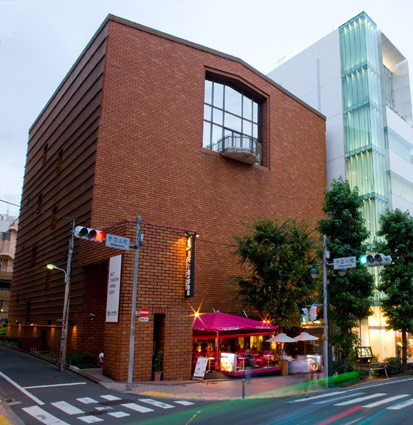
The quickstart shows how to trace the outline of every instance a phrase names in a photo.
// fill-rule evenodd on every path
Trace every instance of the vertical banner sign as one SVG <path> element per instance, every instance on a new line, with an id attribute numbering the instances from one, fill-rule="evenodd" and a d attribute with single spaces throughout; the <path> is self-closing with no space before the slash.
<path id="1" fill-rule="evenodd" d="M 107 295 L 106 318 L 106 322 L 118 322 L 119 305 L 120 291 L 121 271 L 122 255 L 118 255 L 110 258 L 109 269 L 109 274 Z"/>
<path id="2" fill-rule="evenodd" d="M 194 297 L 194 281 L 195 259 L 195 242 L 196 238 L 194 233 L 194 235 L 189 235 L 187 240 L 186 255 L 185 283 L 185 297 Z"/>

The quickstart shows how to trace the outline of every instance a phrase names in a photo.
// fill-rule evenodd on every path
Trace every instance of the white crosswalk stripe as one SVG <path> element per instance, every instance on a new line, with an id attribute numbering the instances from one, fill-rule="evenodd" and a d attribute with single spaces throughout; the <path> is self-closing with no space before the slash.
<path id="1" fill-rule="evenodd" d="M 152 410 L 154 409 L 147 408 L 139 405 L 135 403 L 126 403 L 120 405 L 122 406 L 132 410 L 142 413 L 146 413 L 154 411 Z"/>
<path id="2" fill-rule="evenodd" d="M 346 406 L 352 404 L 364 402 L 366 400 L 379 397 L 386 395 L 388 394 L 386 393 L 376 393 L 366 396 L 357 398 L 343 402 L 334 404 L 334 406 Z"/>
<path id="3" fill-rule="evenodd" d="M 396 400 L 407 397 L 410 395 L 408 394 L 401 394 L 395 396 L 386 398 L 382 400 L 377 401 L 366 405 L 363 405 L 364 408 L 372 408 L 381 405 L 385 404 L 390 403 Z"/>
<path id="4" fill-rule="evenodd" d="M 105 399 L 109 401 L 115 401 L 120 400 L 122 399 L 116 396 L 110 395 L 101 395 L 100 397 Z"/>
<path id="5" fill-rule="evenodd" d="M 392 410 L 400 410 L 406 407 L 413 405 L 413 397 L 412 399 L 402 402 L 392 406 L 387 407 L 387 409 Z"/>
<path id="6" fill-rule="evenodd" d="M 84 404 L 89 404 L 98 403 L 98 401 L 89 397 L 85 397 L 81 398 L 77 398 L 78 401 Z"/>
<path id="7" fill-rule="evenodd" d="M 50 404 L 53 405 L 53 406 L 70 415 L 82 414 L 86 413 L 84 411 L 64 401 L 57 401 L 59 402 L 54 402 Z"/>
<path id="8" fill-rule="evenodd" d="M 310 401 L 317 399 L 326 398 L 335 395 L 344 393 L 341 391 L 339 392 L 333 392 L 331 393 L 314 396 L 309 397 L 305 398 L 298 399 L 291 401 L 291 403 L 295 403 L 299 402 Z"/>
<path id="9" fill-rule="evenodd" d="M 78 417 L 76 418 L 84 422 L 89 423 L 94 423 L 103 421 L 103 419 L 92 415 L 90 415 L 86 416 Z"/>
<path id="10" fill-rule="evenodd" d="M 145 403 L 164 409 L 174 408 L 175 406 L 155 400 L 151 399 L 139 399 L 139 402 Z"/>
<path id="11" fill-rule="evenodd" d="M 38 406 L 30 406 L 32 407 L 28 407 L 21 409 L 23 410 L 30 415 L 35 418 L 42 423 L 48 425 L 71 425 L 59 419 Z"/>
<path id="12" fill-rule="evenodd" d="M 128 416 L 130 416 L 130 414 L 122 411 L 117 411 L 119 412 L 108 412 L 108 415 L 112 416 L 116 418 L 120 418 Z"/>
<path id="13" fill-rule="evenodd" d="M 339 396 L 316 402 L 312 403 L 315 404 L 322 404 L 333 403 L 337 401 L 352 397 L 358 396 L 364 394 L 364 392 L 359 392 L 357 393 L 349 393 Z"/>
<path id="14" fill-rule="evenodd" d="M 179 404 L 185 406 L 193 405 L 195 403 L 183 400 L 179 400 L 181 401 L 174 401 L 174 403 Z"/>

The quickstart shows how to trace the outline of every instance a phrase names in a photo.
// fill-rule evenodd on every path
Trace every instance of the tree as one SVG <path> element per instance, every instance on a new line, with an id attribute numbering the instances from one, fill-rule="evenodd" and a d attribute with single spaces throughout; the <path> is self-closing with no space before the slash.
<path id="1" fill-rule="evenodd" d="M 367 267 L 359 267 L 347 270 L 346 276 L 342 277 L 332 270 L 329 279 L 329 295 L 330 317 L 336 328 L 331 338 L 334 345 L 342 351 L 345 362 L 357 339 L 357 335 L 353 331 L 359 324 L 360 320 L 369 315 L 374 286 L 373 276 L 368 272 Z M 341 178 L 333 181 L 329 190 L 326 189 L 323 208 L 327 218 L 319 220 L 319 232 L 326 235 L 328 239 L 328 247 L 331 259 L 351 256 L 359 253 L 366 252 L 364 242 L 369 235 L 364 223 L 361 211 L 362 201 L 357 189 L 351 189 L 348 182 L 344 182 Z"/>
<path id="2" fill-rule="evenodd" d="M 315 293 L 316 284 L 310 277 L 314 239 L 311 232 L 306 224 L 290 219 L 281 223 L 273 219 L 264 218 L 245 223 L 247 231 L 242 234 L 233 236 L 238 246 L 233 254 L 238 255 L 240 263 L 246 267 L 247 273 L 242 276 L 233 277 L 239 288 L 240 298 L 244 304 L 255 309 L 264 317 L 271 318 L 280 326 L 290 327 L 300 311 L 310 300 Z"/>
<path id="3" fill-rule="evenodd" d="M 407 371 L 407 332 L 413 332 L 413 219 L 408 212 L 402 212 L 397 209 L 393 212 L 389 211 L 382 215 L 379 220 L 381 227 L 378 234 L 386 239 L 378 247 L 381 252 L 392 256 L 393 264 L 389 266 L 383 267 L 380 273 L 381 281 L 378 287 L 379 290 L 384 292 L 384 296 L 382 300 L 382 307 L 390 328 L 394 330 L 402 332 L 402 362 L 403 370 Z"/>

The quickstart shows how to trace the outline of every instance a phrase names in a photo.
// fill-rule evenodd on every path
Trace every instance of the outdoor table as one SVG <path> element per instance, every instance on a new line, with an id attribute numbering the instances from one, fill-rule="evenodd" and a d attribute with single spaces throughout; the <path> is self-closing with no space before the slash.
<path id="1" fill-rule="evenodd" d="M 210 366 L 211 360 L 213 360 L 216 358 L 214 357 L 208 357 L 208 373 L 211 369 Z"/>
<path id="2" fill-rule="evenodd" d="M 240 370 L 245 370 L 245 360 L 248 358 L 246 357 L 237 357 L 242 360 L 242 369 Z"/>
<path id="3" fill-rule="evenodd" d="M 267 368 L 270 367 L 270 359 L 272 358 L 272 354 L 264 354 L 264 357 L 268 358 L 267 359 L 267 366 L 266 366 Z"/>

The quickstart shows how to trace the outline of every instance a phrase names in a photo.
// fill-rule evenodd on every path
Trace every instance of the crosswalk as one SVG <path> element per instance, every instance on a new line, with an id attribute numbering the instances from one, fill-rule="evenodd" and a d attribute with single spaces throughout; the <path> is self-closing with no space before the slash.
<path id="1" fill-rule="evenodd" d="M 293 403 L 303 403 L 305 402 L 316 405 L 328 404 L 339 407 L 343 407 L 357 405 L 369 409 L 381 406 L 390 410 L 400 410 L 413 405 L 413 396 L 410 394 L 401 394 L 388 396 L 388 393 L 382 392 L 367 394 L 362 391 L 355 392 L 339 391 L 328 393 L 297 399 L 290 402 Z"/>
<path id="2" fill-rule="evenodd" d="M 190 406 L 195 403 L 185 400 L 177 400 L 168 403 L 150 398 L 139 398 L 135 401 L 127 400 L 121 398 L 110 394 L 105 394 L 95 398 L 89 397 L 84 397 L 78 398 L 72 403 L 65 401 L 57 401 L 48 404 L 53 408 L 47 408 L 47 405 L 40 406 L 36 405 L 25 407 L 22 410 L 42 423 L 46 425 L 69 425 L 67 422 L 58 418 L 59 411 L 82 422 L 88 424 L 105 421 L 106 414 L 112 418 L 124 418 L 129 416 L 133 413 L 149 413 L 159 409 L 172 409 L 178 406 Z"/>

